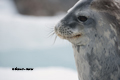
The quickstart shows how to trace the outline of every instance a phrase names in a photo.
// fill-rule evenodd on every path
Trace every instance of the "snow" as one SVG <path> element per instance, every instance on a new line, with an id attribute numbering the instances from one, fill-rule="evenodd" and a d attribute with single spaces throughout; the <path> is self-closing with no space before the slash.
<path id="1" fill-rule="evenodd" d="M 54 40 L 55 36 L 51 37 L 48 37 L 49 33 L 54 29 L 51 30 L 51 28 L 54 28 L 55 24 L 65 15 L 57 15 L 53 17 L 43 17 L 27 16 L 19 15 L 12 0 L 0 0 L 0 80 L 78 80 L 76 70 L 71 69 L 70 67 L 71 65 L 73 66 L 74 61 L 72 60 L 74 59 L 70 58 L 74 56 L 70 54 L 74 53 L 70 50 L 69 50 L 69 46 L 71 46 L 71 44 L 67 41 L 57 38 L 56 42 L 54 44 Z M 25 69 L 25 67 L 31 65 L 33 66 L 39 63 L 40 64 L 39 66 L 37 65 L 38 68 L 34 67 L 31 67 L 35 69 L 32 71 L 12 71 L 11 65 L 12 66 L 18 67 L 22 65 Z M 57 67 L 53 65 L 52 64 L 52 62 L 57 65 L 60 64 L 61 66 L 65 65 L 68 67 Z M 52 50 L 57 50 L 60 49 L 61 49 L 62 52 L 65 52 L 66 53 L 62 53 L 59 51 L 56 52 Z M 45 66 L 47 63 L 47 67 L 43 67 L 42 65 L 44 64 Z M 66 54 L 67 50 L 68 51 L 71 51 L 69 52 Z M 48 54 L 49 52 L 54 52 L 52 53 Z M 33 53 L 36 51 L 37 51 L 37 53 Z M 39 53 L 41 52 L 46 52 L 44 53 Z M 54 67 L 49 67 L 52 66 L 53 66 Z M 54 56 L 57 55 L 59 56 Z"/>
<path id="2" fill-rule="evenodd" d="M 51 67 L 49 68 L 36 68 L 32 71 L 12 71 L 12 69 L 8 68 L 0 68 L 0 80 L 78 80 L 76 71 L 70 69 L 60 68 L 61 67 L 57 68 L 55 67 Z"/>
<path id="3" fill-rule="evenodd" d="M 0 0 L 0 14 L 13 14 L 17 13 L 17 9 L 16 9 L 14 4 L 12 0 Z"/>

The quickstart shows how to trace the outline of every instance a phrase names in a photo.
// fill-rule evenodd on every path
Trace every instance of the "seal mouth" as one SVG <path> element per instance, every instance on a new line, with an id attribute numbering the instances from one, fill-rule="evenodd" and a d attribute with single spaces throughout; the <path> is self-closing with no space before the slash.
<path id="1" fill-rule="evenodd" d="M 57 34 L 60 38 L 65 39 L 73 39 L 78 38 L 82 36 L 82 34 L 78 34 L 70 37 L 71 36 L 64 36 L 63 34 L 63 36 L 59 34 Z"/>

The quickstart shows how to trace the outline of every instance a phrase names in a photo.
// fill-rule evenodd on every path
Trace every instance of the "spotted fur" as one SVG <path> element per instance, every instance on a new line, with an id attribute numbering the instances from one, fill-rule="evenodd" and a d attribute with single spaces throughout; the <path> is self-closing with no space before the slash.
<path id="1" fill-rule="evenodd" d="M 74 50 L 74 55 L 76 63 L 78 74 L 79 80 L 120 80 L 120 1 L 118 0 L 80 0 L 74 7 L 70 9 L 64 18 L 56 25 L 55 30 L 56 34 L 64 39 L 66 39 L 72 43 L 72 46 Z M 85 17 L 85 19 L 81 19 L 83 20 L 79 19 L 81 16 L 85 16 L 83 18 Z M 87 20 L 85 20 L 86 19 L 87 17 Z"/>

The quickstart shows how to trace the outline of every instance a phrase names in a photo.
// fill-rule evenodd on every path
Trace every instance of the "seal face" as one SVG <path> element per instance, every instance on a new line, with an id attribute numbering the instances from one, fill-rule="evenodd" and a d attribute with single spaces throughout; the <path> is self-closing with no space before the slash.
<path id="1" fill-rule="evenodd" d="M 76 63 L 78 74 L 80 80 L 120 80 L 120 1 L 118 0 L 79 0 L 77 4 L 70 9 L 66 15 L 55 27 L 55 32 L 58 36 L 71 42 L 74 50 L 74 55 Z"/>
<path id="2" fill-rule="evenodd" d="M 95 30 L 93 30 L 96 25 L 96 21 L 94 16 L 95 12 L 94 12 L 88 8 L 89 6 L 88 2 L 82 1 L 82 3 L 79 1 L 77 4 L 79 5 L 75 5 L 74 8 L 75 9 L 70 10 L 66 16 L 56 25 L 55 30 L 56 34 L 60 37 L 64 39 L 66 39 L 73 43 L 74 44 L 80 44 L 82 45 L 87 44 L 85 43 L 89 41 L 89 37 L 91 37 L 87 35 L 91 34 L 91 36 L 94 31 Z M 86 5 L 83 5 L 84 4 Z"/>

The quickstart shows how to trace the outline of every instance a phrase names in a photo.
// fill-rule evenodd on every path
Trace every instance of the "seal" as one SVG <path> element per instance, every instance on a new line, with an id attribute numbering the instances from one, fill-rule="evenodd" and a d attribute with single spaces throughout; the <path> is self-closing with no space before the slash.
<path id="1" fill-rule="evenodd" d="M 59 21 L 59 22 L 54 28 L 56 35 L 63 39 L 65 39 L 72 43 L 72 46 L 74 50 L 74 55 L 78 73 L 79 80 L 120 80 L 120 1 L 118 0 L 81 0 L 77 2 L 77 4 L 71 8 L 63 19 Z"/>

